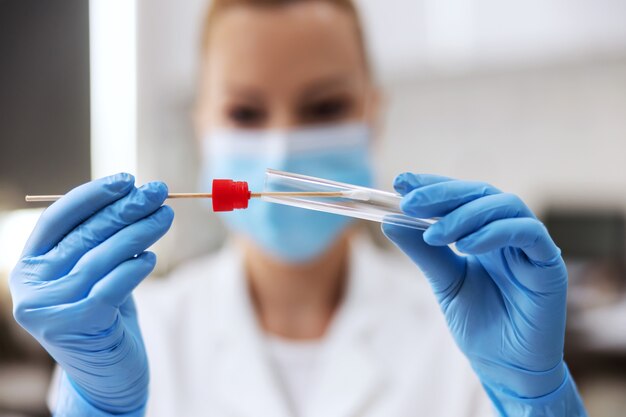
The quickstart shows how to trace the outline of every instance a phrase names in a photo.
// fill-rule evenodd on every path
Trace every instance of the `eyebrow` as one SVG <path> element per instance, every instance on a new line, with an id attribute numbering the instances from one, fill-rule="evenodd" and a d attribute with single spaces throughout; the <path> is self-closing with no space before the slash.
<path id="1" fill-rule="evenodd" d="M 301 94 L 301 98 L 305 99 L 320 94 L 323 90 L 330 89 L 337 87 L 348 86 L 354 83 L 354 78 L 352 77 L 341 75 L 343 76 L 337 76 L 331 77 L 321 78 L 310 83 L 304 88 Z"/>
<path id="2" fill-rule="evenodd" d="M 259 103 L 264 101 L 263 94 L 259 91 L 253 88 L 241 87 L 232 87 L 232 86 L 228 88 L 228 93 L 239 97 L 245 99 Z"/>
<path id="3" fill-rule="evenodd" d="M 313 81 L 307 84 L 300 95 L 301 99 L 307 99 L 323 93 L 323 90 L 354 84 L 354 80 L 351 76 L 337 76 L 321 78 Z M 252 87 L 231 86 L 228 89 L 229 94 L 258 103 L 262 103 L 264 100 L 264 96 L 262 92 Z"/>

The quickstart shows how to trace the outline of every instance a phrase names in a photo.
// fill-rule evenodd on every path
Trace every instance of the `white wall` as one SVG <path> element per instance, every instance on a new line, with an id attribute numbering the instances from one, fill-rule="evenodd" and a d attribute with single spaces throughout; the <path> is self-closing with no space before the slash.
<path id="1" fill-rule="evenodd" d="M 626 3 L 622 0 L 536 0 L 514 1 L 490 0 L 356 0 L 362 7 L 362 12 L 369 34 L 371 49 L 382 79 L 392 79 L 401 76 L 411 77 L 421 73 L 462 73 L 472 70 L 490 68 L 510 68 L 519 65 L 560 62 L 575 59 L 592 59 L 620 54 L 626 47 Z"/>
<path id="2" fill-rule="evenodd" d="M 586 62 L 548 67 L 437 78 L 419 78 L 387 84 L 389 108 L 384 130 L 384 144 L 381 154 L 383 181 L 389 183 L 397 171 L 435 172 L 451 176 L 489 181 L 508 191 L 518 193 L 538 211 L 555 204 L 620 207 L 626 212 L 626 53 L 622 58 L 601 62 Z"/>

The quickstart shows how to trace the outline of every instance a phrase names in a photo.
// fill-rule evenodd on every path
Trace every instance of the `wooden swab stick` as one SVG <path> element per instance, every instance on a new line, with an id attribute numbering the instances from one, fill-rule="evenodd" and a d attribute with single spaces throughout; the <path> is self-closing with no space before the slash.
<path id="1" fill-rule="evenodd" d="M 324 197 L 328 198 L 337 197 L 349 197 L 350 191 L 346 192 L 338 192 L 256 192 L 249 193 L 251 198 L 260 198 L 265 196 L 270 197 Z M 64 195 L 25 195 L 25 202 L 51 202 L 60 199 Z M 202 198 L 212 198 L 212 193 L 168 193 L 168 199 Z"/>

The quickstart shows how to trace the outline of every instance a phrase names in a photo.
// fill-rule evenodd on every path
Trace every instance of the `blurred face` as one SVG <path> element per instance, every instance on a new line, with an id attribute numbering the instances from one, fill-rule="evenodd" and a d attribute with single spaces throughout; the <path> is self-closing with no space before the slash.
<path id="1" fill-rule="evenodd" d="M 219 15 L 212 28 L 202 70 L 196 124 L 201 135 L 213 128 L 268 129 L 290 129 L 297 127 L 373 119 L 374 95 L 353 19 L 348 13 L 326 2 L 301 2 L 286 7 L 262 8 L 235 6 Z"/>
<path id="2" fill-rule="evenodd" d="M 371 186 L 369 144 L 373 93 L 353 17 L 341 9 L 323 1 L 309 1 L 281 7 L 267 8 L 235 5 L 218 15 L 212 26 L 202 69 L 197 118 L 197 127 L 203 150 L 202 189 L 209 189 L 211 178 L 231 178 L 247 181 L 252 190 L 263 190 L 266 167 L 366 186 Z M 335 242 L 351 222 L 345 217 L 251 200 L 249 209 L 223 215 L 226 225 L 253 248 L 283 263 L 306 263 L 318 258 Z M 294 147 L 285 146 L 286 141 L 293 141 Z"/>

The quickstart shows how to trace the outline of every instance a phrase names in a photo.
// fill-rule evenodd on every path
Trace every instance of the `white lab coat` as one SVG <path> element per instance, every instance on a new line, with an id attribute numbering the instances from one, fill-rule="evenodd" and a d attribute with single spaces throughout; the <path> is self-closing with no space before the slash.
<path id="1" fill-rule="evenodd" d="M 317 381 L 312 382 L 309 406 L 304 416 L 294 416 L 289 403 L 272 369 L 272 364 L 267 354 L 263 334 L 256 321 L 248 294 L 240 255 L 232 245 L 228 245 L 218 253 L 184 266 L 164 280 L 142 284 L 135 296 L 151 369 L 151 388 L 147 417 L 197 416 L 252 417 L 332 417 L 417 416 L 436 417 L 495 416 L 494 411 L 467 361 L 454 344 L 428 285 L 419 270 L 399 256 L 377 248 L 363 237 L 352 244 L 349 282 L 345 298 L 327 333 L 320 358 Z"/>

